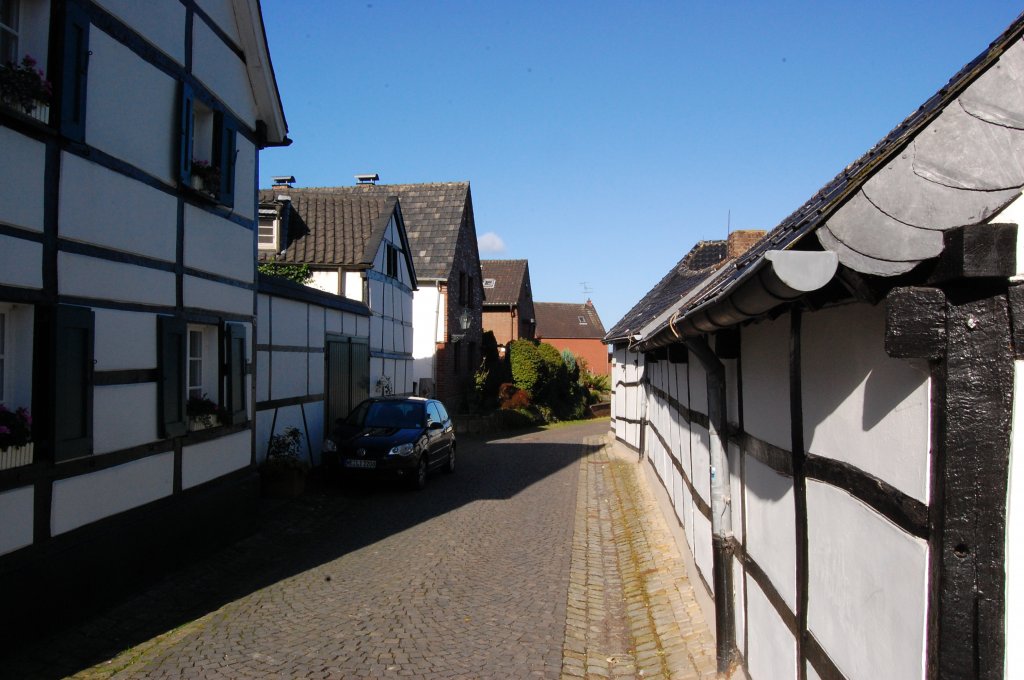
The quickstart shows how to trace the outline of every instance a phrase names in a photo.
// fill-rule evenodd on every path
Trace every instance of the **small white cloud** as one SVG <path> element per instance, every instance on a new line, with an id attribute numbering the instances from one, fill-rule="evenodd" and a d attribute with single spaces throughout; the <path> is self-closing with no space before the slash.
<path id="1" fill-rule="evenodd" d="M 487 232 L 479 237 L 478 242 L 478 247 L 480 252 L 489 253 L 501 253 L 505 252 L 506 248 L 505 244 L 501 237 L 493 232 Z"/>

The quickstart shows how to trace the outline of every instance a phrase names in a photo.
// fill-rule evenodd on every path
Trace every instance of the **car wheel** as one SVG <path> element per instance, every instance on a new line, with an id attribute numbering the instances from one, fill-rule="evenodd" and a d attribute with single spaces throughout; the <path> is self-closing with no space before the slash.
<path id="1" fill-rule="evenodd" d="M 455 472 L 456 464 L 456 448 L 453 442 L 449 448 L 447 463 L 444 469 L 446 473 L 450 474 Z"/>
<path id="2" fill-rule="evenodd" d="M 428 467 L 426 456 L 422 455 L 419 459 L 415 476 L 411 478 L 411 487 L 415 490 L 420 490 L 426 487 Z"/>

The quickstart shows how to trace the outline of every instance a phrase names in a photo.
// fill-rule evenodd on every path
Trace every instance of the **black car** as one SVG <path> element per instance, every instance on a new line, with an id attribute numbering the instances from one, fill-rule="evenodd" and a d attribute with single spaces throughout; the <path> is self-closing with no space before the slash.
<path id="1" fill-rule="evenodd" d="M 350 478 L 364 475 L 405 480 L 412 488 L 421 489 L 426 485 L 428 471 L 441 468 L 450 473 L 455 471 L 456 444 L 453 424 L 443 404 L 437 400 L 414 397 L 381 397 L 367 399 L 356 406 L 344 420 L 339 419 L 332 435 L 324 444 L 324 464 Z"/>

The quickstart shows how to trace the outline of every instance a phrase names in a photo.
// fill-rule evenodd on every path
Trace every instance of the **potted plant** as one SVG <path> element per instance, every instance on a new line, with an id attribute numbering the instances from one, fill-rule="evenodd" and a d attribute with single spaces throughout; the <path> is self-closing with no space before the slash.
<path id="1" fill-rule="evenodd" d="M 193 159 L 192 164 L 191 179 L 193 188 L 208 194 L 213 195 L 219 190 L 220 184 L 220 171 L 218 167 L 211 165 L 209 161 L 198 159 Z"/>
<path id="2" fill-rule="evenodd" d="M 222 409 L 205 394 L 201 397 L 190 397 L 186 403 L 186 412 L 188 419 L 188 428 L 190 432 L 199 431 L 219 425 L 222 421 Z"/>
<path id="3" fill-rule="evenodd" d="M 280 434 L 271 436 L 266 458 L 260 468 L 263 493 L 267 496 L 279 498 L 297 497 L 304 492 L 306 476 L 310 467 L 300 454 L 303 435 L 296 427 L 288 427 Z"/>
<path id="4" fill-rule="evenodd" d="M 49 106 L 52 96 L 52 85 L 45 77 L 43 70 L 36 68 L 37 63 L 34 58 L 26 54 L 19 64 L 8 63 L 0 66 L 0 101 L 5 107 L 39 120 L 45 123 L 49 122 Z"/>
<path id="5" fill-rule="evenodd" d="M 23 407 L 10 411 L 4 405 L 0 404 L 0 469 L 7 469 L 33 463 L 34 445 L 32 441 L 32 420 L 29 411 Z"/>

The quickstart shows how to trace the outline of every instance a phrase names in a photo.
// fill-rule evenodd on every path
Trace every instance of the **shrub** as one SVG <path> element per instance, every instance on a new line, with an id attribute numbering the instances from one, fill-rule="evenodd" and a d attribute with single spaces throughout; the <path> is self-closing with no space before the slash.
<path id="1" fill-rule="evenodd" d="M 500 406 L 501 410 L 516 410 L 528 408 L 531 404 L 531 396 L 529 392 L 513 388 L 514 390 L 507 398 L 502 400 Z"/>
<path id="2" fill-rule="evenodd" d="M 308 264 L 295 264 L 276 262 L 265 262 L 258 264 L 257 268 L 260 273 L 270 276 L 274 276 L 287 279 L 300 284 L 305 284 L 313 278 L 312 270 Z"/>
<path id="3" fill-rule="evenodd" d="M 517 387 L 536 394 L 537 385 L 543 385 L 545 377 L 545 366 L 536 346 L 532 341 L 524 339 L 513 340 L 509 345 L 510 362 L 513 381 Z"/>

